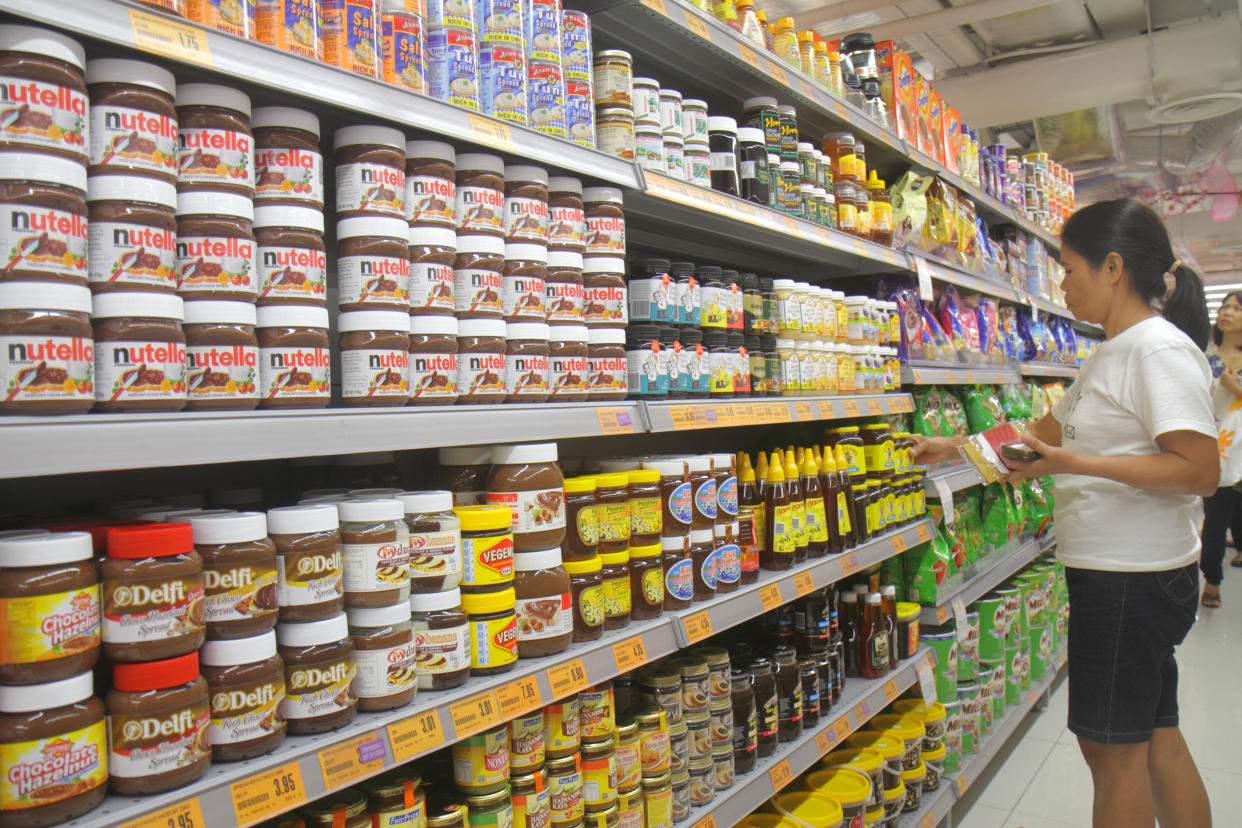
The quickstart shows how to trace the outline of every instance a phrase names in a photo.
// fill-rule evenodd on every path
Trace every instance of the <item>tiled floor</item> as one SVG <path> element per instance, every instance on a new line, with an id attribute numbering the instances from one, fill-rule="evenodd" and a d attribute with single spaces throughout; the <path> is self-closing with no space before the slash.
<path id="1" fill-rule="evenodd" d="M 1092 787 L 1088 770 L 1082 759 L 1074 736 L 1066 729 L 1067 687 L 1063 677 L 1054 689 L 1046 712 L 1030 714 L 990 767 L 956 806 L 953 813 L 954 828 L 1091 828 Z M 1203 776 L 1217 825 L 1242 825 L 1242 754 L 1237 747 L 1242 731 L 1242 574 L 1227 567 L 1227 580 L 1223 587 L 1224 607 L 1212 610 L 1201 608 L 1197 623 L 1178 652 L 1181 727 Z"/>

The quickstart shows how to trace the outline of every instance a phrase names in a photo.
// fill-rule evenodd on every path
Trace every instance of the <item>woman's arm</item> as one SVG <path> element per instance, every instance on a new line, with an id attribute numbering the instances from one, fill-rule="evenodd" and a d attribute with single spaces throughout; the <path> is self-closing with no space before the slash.
<path id="1" fill-rule="evenodd" d="M 964 437 L 938 438 L 930 438 L 912 434 L 914 442 L 911 452 L 912 458 L 927 464 L 939 463 L 958 456 L 957 448 L 961 446 L 968 440 Z M 1039 420 L 1027 425 L 1028 430 L 1044 443 L 1053 446 L 1061 446 L 1061 425 L 1049 411 Z"/>
<path id="2" fill-rule="evenodd" d="M 1237 374 L 1228 368 L 1225 371 L 1218 379 L 1218 381 L 1222 387 L 1229 391 L 1235 396 L 1242 397 L 1242 382 L 1240 382 Z"/>

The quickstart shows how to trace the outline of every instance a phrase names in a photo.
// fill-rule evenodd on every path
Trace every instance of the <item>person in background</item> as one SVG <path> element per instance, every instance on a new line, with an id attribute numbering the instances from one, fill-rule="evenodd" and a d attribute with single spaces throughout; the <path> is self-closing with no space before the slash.
<path id="1" fill-rule="evenodd" d="M 1215 494 L 1220 473 L 1210 390 L 1211 374 L 1204 352 L 1210 330 L 1202 285 L 1194 272 L 1176 260 L 1163 222 L 1151 209 L 1130 198 L 1093 203 L 1070 216 L 1062 231 L 1063 284 L 1068 307 L 1078 319 L 1102 325 L 1106 338 L 1082 366 L 1079 377 L 1049 413 L 1032 425 L 1024 441 L 1041 456 L 1031 463 L 1009 463 L 1016 477 L 1055 474 L 1057 555 L 1066 568 L 1070 602 L 1068 727 L 1076 736 L 1094 783 L 1093 824 L 1099 828 L 1149 828 L 1158 820 L 1162 828 L 1208 828 L 1212 821 L 1205 788 L 1179 728 L 1175 651 L 1194 623 L 1198 596 L 1200 498 Z M 963 438 L 919 438 L 912 454 L 927 464 L 950 458 Z"/>
<path id="2" fill-rule="evenodd" d="M 1212 342 L 1207 349 L 1207 358 L 1213 375 L 1212 398 L 1218 428 L 1235 405 L 1242 405 L 1242 380 L 1238 379 L 1242 366 L 1242 290 L 1226 295 L 1219 309 L 1216 323 L 1212 328 Z M 1206 607 L 1221 606 L 1220 585 L 1223 579 L 1222 563 L 1225 554 L 1226 532 L 1230 526 L 1238 526 L 1242 499 L 1233 487 L 1237 480 L 1226 480 L 1223 474 L 1215 494 L 1204 499 L 1204 518 L 1201 536 L 1202 544 L 1200 567 L 1206 583 L 1203 589 L 1201 603 Z M 1242 567 L 1242 552 L 1236 552 L 1230 565 Z M 1221 442 L 1220 449 L 1222 460 L 1228 446 Z M 1235 547 L 1242 536 L 1234 532 Z M 1241 433 L 1234 440 L 1242 440 Z"/>

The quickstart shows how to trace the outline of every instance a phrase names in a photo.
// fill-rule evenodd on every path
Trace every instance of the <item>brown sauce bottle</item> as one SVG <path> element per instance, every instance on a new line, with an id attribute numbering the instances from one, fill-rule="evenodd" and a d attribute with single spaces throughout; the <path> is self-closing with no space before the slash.
<path id="1" fill-rule="evenodd" d="M 807 550 L 809 542 L 806 523 L 805 504 L 798 467 L 792 446 L 784 454 L 784 471 L 786 489 L 789 497 L 794 524 L 795 542 L 794 563 L 799 563 L 807 560 Z"/>
<path id="2" fill-rule="evenodd" d="M 768 517 L 765 527 L 764 542 L 761 552 L 761 566 L 766 569 L 775 570 L 789 569 L 793 564 L 796 546 L 796 540 L 792 524 L 792 509 L 785 483 L 783 467 L 779 461 L 774 460 L 768 471 L 767 489 L 764 495 L 765 511 Z"/>

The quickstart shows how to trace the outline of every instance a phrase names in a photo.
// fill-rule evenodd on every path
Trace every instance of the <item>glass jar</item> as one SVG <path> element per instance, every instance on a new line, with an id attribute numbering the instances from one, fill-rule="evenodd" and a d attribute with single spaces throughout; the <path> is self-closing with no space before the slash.
<path id="1" fill-rule="evenodd" d="M 419 690 L 444 690 L 459 686 L 465 682 L 470 672 L 470 655 L 468 618 L 461 608 L 461 593 L 456 587 L 443 592 L 429 593 L 412 593 L 410 598 L 411 620 L 417 654 L 417 679 Z"/>
<path id="2" fill-rule="evenodd" d="M 605 622 L 604 626 L 605 630 L 621 629 L 628 626 L 631 615 L 631 587 L 628 550 L 619 552 L 601 553 L 599 557 L 602 565 L 601 576 L 601 583 L 604 599 Z"/>
<path id="3" fill-rule="evenodd" d="M 656 710 L 638 714 L 635 718 L 639 732 L 641 771 L 644 783 L 649 779 L 664 774 L 666 779 L 670 760 L 669 731 L 664 710 Z"/>
<path id="4" fill-rule="evenodd" d="M 514 560 L 517 627 L 517 653 L 519 658 L 541 657 L 562 652 L 569 644 L 573 636 L 574 621 L 571 598 L 571 579 L 562 565 L 560 548 L 518 553 Z"/>
<path id="5" fill-rule="evenodd" d="M 617 803 L 617 773 L 615 740 L 613 734 L 609 734 L 592 737 L 583 737 L 581 747 L 582 789 L 582 798 L 584 809 L 588 812 L 602 811 Z"/>
<path id="6" fill-rule="evenodd" d="M 648 620 L 662 615 L 664 599 L 664 580 L 660 544 L 653 543 L 630 547 L 628 556 L 629 566 L 631 606 L 630 617 L 634 620 Z"/>
<path id="7" fill-rule="evenodd" d="M 641 690 L 641 698 L 644 703 L 665 711 L 669 724 L 681 721 L 683 712 L 681 700 L 681 675 L 679 670 L 671 665 L 658 664 L 645 667 L 639 671 L 636 677 Z"/>
<path id="8" fill-rule="evenodd" d="M 573 615 L 574 628 L 572 639 L 574 643 L 598 640 L 603 633 L 605 618 L 605 603 L 601 575 L 602 566 L 598 558 L 593 559 L 565 562 L 564 567 L 570 575 L 572 598 L 574 610 Z"/>
<path id="9" fill-rule="evenodd" d="M 600 532 L 596 493 L 595 477 L 584 476 L 564 480 L 564 487 L 567 530 L 563 553 L 563 560 L 568 561 L 588 560 L 594 558 L 597 552 Z"/>
<path id="10" fill-rule="evenodd" d="M 512 669 L 517 659 L 517 622 L 515 610 L 515 591 L 513 587 L 506 587 L 493 592 L 461 595 L 461 605 L 468 618 L 468 638 L 470 642 L 471 676 L 484 676 L 507 672 Z"/>

